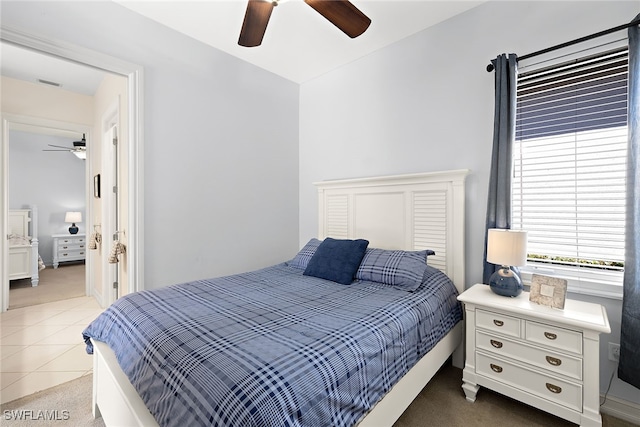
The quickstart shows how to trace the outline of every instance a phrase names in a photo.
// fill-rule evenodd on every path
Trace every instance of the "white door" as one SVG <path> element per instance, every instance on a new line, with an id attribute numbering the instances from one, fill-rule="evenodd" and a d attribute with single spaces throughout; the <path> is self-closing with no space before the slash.
<path id="1" fill-rule="evenodd" d="M 102 256 L 103 275 L 102 286 L 102 293 L 103 305 L 107 306 L 114 302 L 118 297 L 119 265 L 110 261 L 115 243 L 118 239 L 119 229 L 118 213 L 119 209 L 118 202 L 118 147 L 117 143 L 118 139 L 117 133 L 118 129 L 116 118 L 107 122 L 108 126 L 103 136 L 102 146 L 103 146 L 101 188 L 102 208 L 102 227 L 103 231 L 102 242 L 103 247 Z"/>

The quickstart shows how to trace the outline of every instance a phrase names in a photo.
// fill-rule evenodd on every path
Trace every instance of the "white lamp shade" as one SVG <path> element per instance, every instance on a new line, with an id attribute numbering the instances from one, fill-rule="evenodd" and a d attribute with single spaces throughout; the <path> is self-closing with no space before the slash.
<path id="1" fill-rule="evenodd" d="M 77 223 L 82 222 L 82 216 L 81 212 L 66 212 L 65 218 L 65 222 L 68 223 Z"/>
<path id="2" fill-rule="evenodd" d="M 526 265 L 527 251 L 527 232 L 520 230 L 488 229 L 487 257 L 487 261 L 494 264 L 509 266 L 522 266 Z"/>

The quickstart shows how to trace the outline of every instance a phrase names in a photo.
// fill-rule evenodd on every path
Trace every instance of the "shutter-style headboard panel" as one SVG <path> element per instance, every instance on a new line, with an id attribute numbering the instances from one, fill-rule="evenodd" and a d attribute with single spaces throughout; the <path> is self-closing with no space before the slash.
<path id="1" fill-rule="evenodd" d="M 331 237 L 345 239 L 363 238 L 370 241 L 370 247 L 411 250 L 433 249 L 437 255 L 428 257 L 428 263 L 446 273 L 453 281 L 459 290 L 463 291 L 465 286 L 464 277 L 464 182 L 469 170 L 451 171 L 319 182 L 315 183 L 319 193 L 319 238 Z"/>

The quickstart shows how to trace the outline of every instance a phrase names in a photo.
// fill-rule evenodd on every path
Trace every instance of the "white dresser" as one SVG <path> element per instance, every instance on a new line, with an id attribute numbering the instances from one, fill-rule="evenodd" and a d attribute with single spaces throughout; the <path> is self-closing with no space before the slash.
<path id="1" fill-rule="evenodd" d="M 567 299 L 563 310 L 542 306 L 529 301 L 529 293 L 525 292 L 514 298 L 500 296 L 493 293 L 487 285 L 477 284 L 463 293 L 457 298 L 465 304 L 466 328 L 466 357 L 462 386 L 468 401 L 474 402 L 480 386 L 488 388 L 583 426 L 602 426 L 599 410 L 599 334 L 611 332 L 605 308 L 600 305 Z"/>
<path id="2" fill-rule="evenodd" d="M 68 234 L 56 234 L 52 235 L 53 241 L 53 268 L 58 268 L 60 262 L 75 261 L 85 260 L 86 256 L 86 235 L 79 233 L 74 235 Z"/>

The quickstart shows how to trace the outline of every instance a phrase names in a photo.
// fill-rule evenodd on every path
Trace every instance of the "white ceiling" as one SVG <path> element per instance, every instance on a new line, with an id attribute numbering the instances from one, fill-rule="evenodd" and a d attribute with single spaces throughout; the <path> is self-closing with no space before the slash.
<path id="1" fill-rule="evenodd" d="M 210 0 L 178 1 L 114 0 L 129 9 L 200 41 L 297 83 L 305 82 L 472 8 L 484 2 L 452 0 L 444 1 L 418 0 L 351 0 L 354 4 L 373 21 L 366 32 L 357 38 L 351 39 L 301 0 L 281 0 L 279 5 L 274 8 L 261 46 L 251 48 L 241 47 L 237 43 L 248 0 Z M 41 80 L 59 83 L 61 88 L 88 95 L 93 95 L 104 76 L 104 72 L 3 43 L 0 46 L 0 70 L 3 75 L 36 83 Z"/>
<path id="2" fill-rule="evenodd" d="M 351 0 L 353 4 L 372 20 L 370 27 L 359 37 L 351 39 L 309 6 L 301 0 L 282 0 L 273 10 L 262 44 L 253 48 L 241 47 L 237 43 L 248 0 L 150 1 L 114 0 L 118 3 L 136 12 L 223 51 L 298 83 L 302 83 L 316 77 L 472 8 L 484 2 L 452 0 L 445 1 L 417 0 Z"/>
<path id="3" fill-rule="evenodd" d="M 42 80 L 59 84 L 62 89 L 91 96 L 94 95 L 100 83 L 104 79 L 105 72 L 50 56 L 14 46 L 4 42 L 0 43 L 0 73 L 5 76 L 47 86 L 52 86 L 38 81 Z"/>

